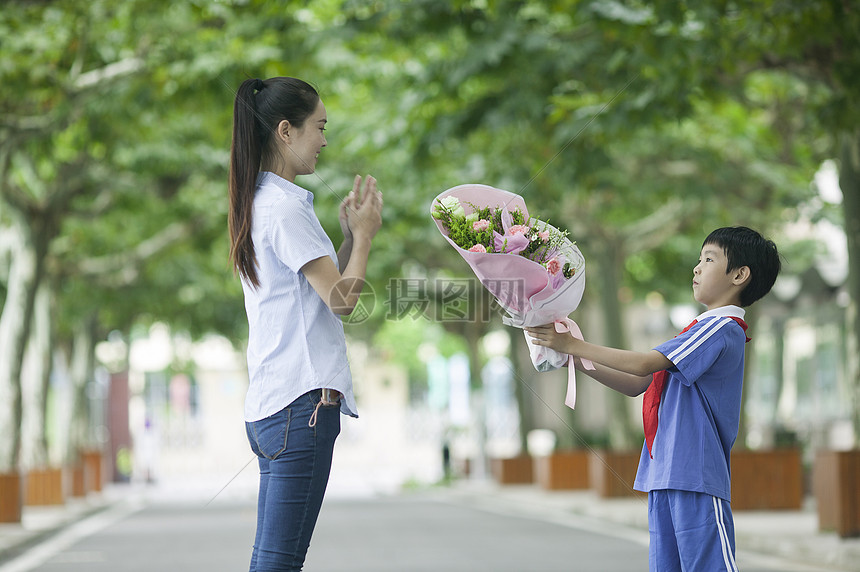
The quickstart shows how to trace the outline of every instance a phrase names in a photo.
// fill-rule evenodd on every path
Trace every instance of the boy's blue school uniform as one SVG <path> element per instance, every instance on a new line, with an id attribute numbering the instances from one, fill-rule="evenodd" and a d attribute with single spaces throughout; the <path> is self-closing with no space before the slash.
<path id="1" fill-rule="evenodd" d="M 730 452 L 738 433 L 743 382 L 745 331 L 732 317 L 743 318 L 744 310 L 736 306 L 725 306 L 701 314 L 693 328 L 655 348 L 672 362 L 660 402 L 658 427 L 650 455 L 647 447 L 643 446 L 634 488 L 649 493 L 649 528 L 651 532 L 651 570 L 736 570 L 734 559 L 734 530 L 730 506 Z"/>

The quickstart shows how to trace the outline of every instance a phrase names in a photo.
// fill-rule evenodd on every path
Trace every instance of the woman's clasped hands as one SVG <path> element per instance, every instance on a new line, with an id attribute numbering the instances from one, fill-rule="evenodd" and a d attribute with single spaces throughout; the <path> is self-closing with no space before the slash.
<path id="1" fill-rule="evenodd" d="M 339 221 L 345 240 L 359 239 L 370 240 L 375 236 L 381 226 L 381 215 L 383 203 L 382 193 L 377 188 L 376 179 L 369 175 L 364 178 L 363 183 L 361 175 L 356 175 L 354 180 L 353 189 L 341 203 L 339 211 Z"/>

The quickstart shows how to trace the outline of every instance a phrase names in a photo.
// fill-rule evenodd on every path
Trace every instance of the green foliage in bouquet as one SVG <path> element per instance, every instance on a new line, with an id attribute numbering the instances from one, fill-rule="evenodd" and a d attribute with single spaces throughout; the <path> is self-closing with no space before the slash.
<path id="1" fill-rule="evenodd" d="M 432 216 L 441 222 L 450 239 L 459 247 L 474 252 L 505 253 L 507 245 L 507 239 L 511 232 L 521 232 L 528 240 L 528 245 L 517 253 L 548 268 L 558 253 L 563 251 L 569 243 L 568 232 L 557 229 L 546 222 L 534 217 L 527 218 L 519 208 L 510 211 L 512 223 L 506 235 L 502 221 L 502 209 L 498 207 L 480 207 L 468 202 L 474 211 L 468 216 L 459 201 L 454 197 L 446 197 L 435 203 Z M 566 279 L 575 274 L 576 268 L 566 261 L 561 271 Z M 495 232 L 503 236 L 501 248 L 498 248 Z"/>

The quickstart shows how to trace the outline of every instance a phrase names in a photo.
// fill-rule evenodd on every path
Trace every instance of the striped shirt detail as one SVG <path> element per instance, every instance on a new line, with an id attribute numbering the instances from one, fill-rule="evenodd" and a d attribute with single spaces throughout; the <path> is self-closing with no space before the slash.
<path id="1" fill-rule="evenodd" d="M 682 361 L 724 326 L 734 320 L 723 317 L 706 321 L 705 324 L 690 336 L 690 338 L 668 355 L 666 357 L 675 365 Z"/>

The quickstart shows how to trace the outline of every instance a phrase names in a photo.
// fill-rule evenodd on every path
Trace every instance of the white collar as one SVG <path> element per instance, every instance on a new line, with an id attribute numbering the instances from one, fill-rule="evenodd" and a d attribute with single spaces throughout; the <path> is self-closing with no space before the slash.
<path id="1" fill-rule="evenodd" d="M 710 317 L 734 317 L 743 319 L 745 315 L 745 310 L 739 306 L 731 305 L 727 305 L 707 311 L 697 316 L 696 320 L 700 321 L 705 318 Z"/>
<path id="2" fill-rule="evenodd" d="M 257 178 L 257 185 L 259 186 L 267 184 L 271 184 L 276 186 L 283 191 L 289 194 L 293 194 L 305 199 L 312 204 L 314 197 L 313 193 L 294 183 L 289 181 L 270 171 L 259 171 Z"/>

